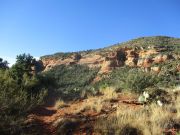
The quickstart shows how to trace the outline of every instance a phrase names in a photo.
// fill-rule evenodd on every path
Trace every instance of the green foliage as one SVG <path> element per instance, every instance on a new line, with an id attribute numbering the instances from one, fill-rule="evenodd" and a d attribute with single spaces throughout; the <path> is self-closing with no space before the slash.
<path id="1" fill-rule="evenodd" d="M 159 81 L 156 76 L 146 73 L 143 72 L 139 70 L 131 70 L 126 74 L 128 75 L 122 76 L 127 78 L 122 78 L 122 86 L 124 89 L 137 91 L 141 91 L 146 88 L 154 85 Z"/>
<path id="2" fill-rule="evenodd" d="M 180 41 L 179 39 L 165 36 L 155 36 L 153 37 L 143 37 L 139 38 L 126 42 L 121 45 L 126 46 L 132 46 L 143 47 L 147 48 L 149 46 L 160 46 L 158 47 L 164 46 L 168 46 L 170 47 L 169 50 L 171 47 L 172 46 L 178 46 L 180 45 Z"/>
<path id="3" fill-rule="evenodd" d="M 17 129 L 21 128 L 20 124 L 21 125 L 24 119 L 24 117 L 30 110 L 38 105 L 42 104 L 44 99 L 47 94 L 48 87 L 45 85 L 43 85 L 43 82 L 47 84 L 46 80 L 48 79 L 44 79 L 43 80 L 44 76 L 31 74 L 31 67 L 27 65 L 29 64 L 27 63 L 32 63 L 33 58 L 29 54 L 27 58 L 26 55 L 21 55 L 24 57 L 18 57 L 15 66 L 12 68 L 4 70 L 0 69 L 0 108 L 0 122 L 1 120 L 0 127 L 0 133 L 3 134 L 14 134 L 18 131 L 15 129 Z"/>
<path id="4" fill-rule="evenodd" d="M 107 85 L 110 86 L 114 86 L 117 90 L 121 89 L 122 90 L 131 90 L 137 92 L 141 92 L 145 89 L 149 87 L 153 87 L 155 86 L 157 87 L 172 88 L 178 85 L 180 85 L 180 72 L 178 72 L 176 68 L 180 61 L 178 60 L 172 60 L 170 61 L 166 61 L 166 62 L 159 65 L 157 66 L 160 66 L 161 70 L 159 74 L 156 74 L 152 72 L 145 72 L 141 69 L 137 68 L 123 67 L 116 69 L 111 73 L 107 76 L 104 77 L 101 81 L 96 84 L 96 89 L 100 89 L 99 88 Z"/>
<path id="5" fill-rule="evenodd" d="M 94 88 L 87 87 L 90 86 L 92 81 L 95 77 L 98 71 L 98 69 L 91 69 L 86 66 L 78 65 L 69 66 L 61 65 L 54 68 L 46 73 L 45 72 L 45 76 L 49 76 L 55 80 L 57 92 L 60 93 L 61 98 L 64 99 L 69 100 L 78 98 L 83 90 L 86 88 L 89 90 Z"/>
<path id="6" fill-rule="evenodd" d="M 106 85 L 113 86 L 118 90 L 119 89 L 125 90 L 129 90 L 137 92 L 142 92 L 145 88 L 156 85 L 157 84 L 160 82 L 161 78 L 160 78 L 156 75 L 155 75 L 148 73 L 143 72 L 141 69 L 135 68 L 126 67 L 122 67 L 115 70 L 107 77 L 106 77 L 99 82 L 99 83 L 95 85 L 99 87 Z"/>
<path id="7" fill-rule="evenodd" d="M 168 87 L 173 87 L 179 85 L 180 83 L 179 78 L 180 80 L 180 72 L 178 72 L 176 68 L 177 66 L 180 62 L 180 60 L 172 60 L 161 64 L 162 65 L 158 65 L 161 67 L 161 72 L 159 73 L 159 77 L 161 77 L 161 83 L 160 81 L 159 86 Z"/>
<path id="8" fill-rule="evenodd" d="M 108 47 L 101 49 L 95 51 L 98 51 L 100 53 L 104 53 L 114 50 L 118 48 L 125 47 L 131 48 L 140 47 L 144 47 L 142 48 L 146 49 L 150 46 L 159 47 L 167 47 L 167 51 L 170 52 L 171 52 L 175 53 L 180 54 L 180 40 L 179 38 L 175 38 L 164 36 L 153 36 L 151 37 L 143 37 L 135 39 L 122 43 L 118 43 Z"/>
<path id="9" fill-rule="evenodd" d="M 171 102 L 172 100 L 172 98 L 168 92 L 164 90 L 157 87 L 149 87 L 151 88 L 146 88 L 145 91 L 147 91 L 149 95 L 148 102 L 150 103 L 155 102 L 155 104 L 158 100 L 162 102 L 162 103 L 166 103 L 166 104 Z"/>
<path id="10" fill-rule="evenodd" d="M 56 59 L 65 59 L 71 57 L 73 55 L 77 55 L 78 56 L 77 59 L 80 59 L 82 57 L 79 55 L 82 55 L 90 53 L 94 51 L 95 50 L 86 50 L 86 51 L 72 52 L 65 52 L 67 53 L 62 52 L 56 53 L 52 55 L 50 55 L 42 56 L 41 59 L 47 59 L 51 58 Z"/>
<path id="11" fill-rule="evenodd" d="M 59 53 L 55 53 L 57 54 L 44 56 L 40 59 L 48 58 L 52 58 L 57 59 L 62 58 L 60 59 L 65 59 L 71 56 L 72 55 L 74 54 L 71 52 L 65 53 L 61 52 Z"/>
<path id="12" fill-rule="evenodd" d="M 22 55 L 18 55 L 16 59 L 16 63 L 12 66 L 11 71 L 12 71 L 11 74 L 13 77 L 14 78 L 19 80 L 20 82 L 21 80 L 22 79 L 24 74 L 27 74 L 28 76 L 32 76 L 32 67 L 35 66 L 36 61 L 32 56 L 28 54 L 29 55 L 23 54 Z"/>
<path id="13" fill-rule="evenodd" d="M 42 103 L 44 98 L 47 93 L 47 92 L 46 88 L 43 87 L 41 83 L 40 85 L 40 80 L 34 76 L 30 78 L 31 77 L 27 77 L 24 73 L 24 75 L 22 79 L 22 83 L 20 84 L 18 84 L 18 80 L 15 79 L 11 77 L 11 74 L 9 70 L 3 71 L 1 69 L 0 74 L 0 113 L 0 118 L 1 122 L 0 127 L 0 132 L 1 130 L 1 129 L 5 129 L 13 126 L 16 125 L 21 118 L 26 115 L 26 113 L 36 106 Z M 37 86 L 39 86 L 41 85 L 41 88 L 39 90 Z M 8 132 L 10 132 L 9 129 Z"/>
<path id="14" fill-rule="evenodd" d="M 1 59 L 0 57 L 0 69 L 7 69 L 8 67 L 8 62 L 7 61 L 3 61 L 2 57 Z"/>

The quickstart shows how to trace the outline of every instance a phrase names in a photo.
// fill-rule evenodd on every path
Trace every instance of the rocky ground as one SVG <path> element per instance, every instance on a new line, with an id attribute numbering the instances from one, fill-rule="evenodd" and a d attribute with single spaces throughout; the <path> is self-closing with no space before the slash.
<path id="1" fill-rule="evenodd" d="M 41 132 L 38 134 L 49 135 L 56 135 L 54 134 L 63 135 L 87 135 L 91 134 L 94 135 L 98 135 L 105 134 L 106 130 L 102 132 L 103 129 L 99 129 L 98 126 L 95 126 L 98 119 L 102 119 L 107 120 L 112 117 L 112 116 L 117 114 L 118 110 L 118 108 L 126 108 L 126 110 L 133 110 L 133 112 L 138 112 L 146 107 L 146 104 L 145 104 L 138 102 L 138 98 L 137 95 L 134 95 L 129 93 L 127 94 L 119 93 L 115 96 L 107 97 L 107 95 L 101 95 L 69 103 L 65 103 L 58 107 L 58 108 L 54 106 L 42 106 L 37 108 L 28 116 L 28 120 L 25 122 L 31 125 L 31 129 L 34 128 L 37 135 L 37 130 Z M 167 129 L 162 129 L 162 133 L 169 135 L 174 135 L 180 129 L 169 128 Z M 131 132 L 130 135 L 136 135 L 136 133 L 132 134 Z M 108 134 L 111 131 L 107 131 Z M 30 132 L 32 133 L 32 129 Z"/>
<path id="2" fill-rule="evenodd" d="M 73 134 L 77 135 L 88 134 L 96 134 L 96 132 L 93 127 L 94 123 L 95 122 L 97 118 L 101 117 L 106 119 L 108 117 L 112 114 L 116 112 L 118 106 L 126 106 L 129 108 L 137 109 L 142 107 L 144 105 L 142 104 L 137 102 L 137 97 L 130 95 L 122 96 L 124 95 L 119 94 L 117 99 L 112 101 L 106 102 L 106 106 L 105 106 L 99 111 L 94 110 L 86 108 L 84 106 L 89 103 L 91 103 L 100 98 L 102 98 L 102 96 L 94 97 L 89 99 L 85 99 L 80 101 L 77 101 L 73 103 L 69 103 L 64 105 L 59 109 L 57 109 L 53 106 L 42 106 L 35 109 L 28 117 L 27 123 L 34 124 L 43 132 L 40 133 L 49 135 L 50 134 L 54 135 L 55 134 Z M 68 126 L 67 129 L 62 129 L 62 131 L 58 131 L 58 130 L 61 126 L 63 127 Z"/>

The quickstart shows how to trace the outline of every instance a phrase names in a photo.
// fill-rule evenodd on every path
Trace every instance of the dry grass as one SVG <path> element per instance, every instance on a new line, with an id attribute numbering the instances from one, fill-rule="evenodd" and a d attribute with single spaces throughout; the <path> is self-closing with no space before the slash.
<path id="1" fill-rule="evenodd" d="M 76 113 L 78 113 L 84 111 L 90 111 L 98 113 L 101 112 L 102 109 L 104 105 L 108 105 L 110 103 L 109 101 L 113 99 L 117 99 L 118 95 L 115 91 L 116 90 L 112 87 L 108 87 L 103 89 L 102 90 L 101 88 L 100 93 L 103 94 L 102 96 L 98 97 L 88 97 L 88 99 L 83 103 L 82 104 L 75 112 Z"/>
<path id="2" fill-rule="evenodd" d="M 104 101 L 110 101 L 111 99 L 115 99 L 119 96 L 118 95 L 115 91 L 113 87 L 108 87 L 103 89 L 102 90 L 101 88 L 100 93 L 103 94 L 102 96 L 98 97 L 88 97 L 88 99 L 74 112 L 78 113 L 82 111 L 88 110 L 93 111 L 98 113 L 101 112 L 102 108 L 103 108 L 104 104 L 108 104 L 109 103 Z"/>
<path id="3" fill-rule="evenodd" d="M 106 100 L 116 99 L 118 97 L 117 93 L 116 93 L 114 88 L 112 87 L 105 87 L 107 88 L 100 89 L 100 93 L 103 94 L 103 99 Z"/>
<path id="4" fill-rule="evenodd" d="M 103 106 L 103 102 L 101 98 L 93 97 L 88 98 L 85 102 L 83 102 L 81 106 L 78 107 L 80 108 L 76 108 L 78 109 L 73 112 L 78 113 L 84 111 L 90 111 L 97 112 L 97 113 L 101 112 Z"/>
<path id="5" fill-rule="evenodd" d="M 177 110 L 177 118 L 180 119 L 180 96 L 178 96 L 175 103 L 175 107 Z"/>
<path id="6" fill-rule="evenodd" d="M 58 100 L 57 100 L 54 106 L 55 109 L 59 109 L 66 105 L 64 101 L 60 99 Z"/>
<path id="7" fill-rule="evenodd" d="M 166 130 L 164 129 L 169 129 L 173 127 L 175 123 L 176 124 L 179 123 L 180 117 L 180 96 L 178 96 L 176 100 L 173 104 L 169 105 L 165 105 L 162 107 L 157 106 L 159 105 L 154 104 L 136 109 L 130 108 L 132 107 L 122 106 L 118 107 L 116 113 L 111 116 L 107 119 L 100 118 L 100 119 L 96 121 L 95 128 L 95 129 L 98 133 L 105 134 L 110 134 L 108 133 L 115 134 L 123 134 L 121 135 L 128 134 L 132 134 L 129 132 L 133 131 L 135 135 L 161 135 Z M 177 113 L 174 113 L 171 111 L 173 107 L 176 111 L 177 109 Z M 128 127 L 126 131 L 125 129 Z"/>
<path id="8" fill-rule="evenodd" d="M 165 104 L 161 107 L 156 104 L 155 102 L 150 105 L 142 106 L 133 106 L 125 104 L 120 104 L 116 106 L 117 108 L 116 112 L 110 113 L 112 114 L 107 114 L 108 118 L 103 118 L 104 114 L 100 117 L 98 117 L 94 125 L 94 128 L 95 134 L 110 134 L 131 135 L 162 135 L 164 131 L 167 131 L 168 129 L 172 129 L 175 124 L 177 124 L 176 125 L 180 123 L 180 94 L 175 98 L 173 98 L 173 102 L 171 104 L 165 105 Z M 80 103 L 83 103 L 74 110 L 74 114 L 80 113 L 89 114 L 99 113 L 108 106 L 109 107 L 112 105 L 111 99 L 116 99 L 122 97 L 134 98 L 134 96 L 128 93 L 121 93 L 118 98 L 118 95 L 111 86 L 107 88 L 101 90 L 102 96 L 90 97 L 82 102 Z M 64 104 L 61 100 L 57 102 L 57 104 L 58 108 Z M 173 96 L 173 92 L 172 91 L 171 96 Z"/>
<path id="9" fill-rule="evenodd" d="M 99 111 L 100 113 L 103 106 L 103 104 L 101 100 L 102 99 L 98 99 L 91 101 L 90 99 L 84 107 L 84 108 L 88 110 L 92 110 L 99 113 Z"/>

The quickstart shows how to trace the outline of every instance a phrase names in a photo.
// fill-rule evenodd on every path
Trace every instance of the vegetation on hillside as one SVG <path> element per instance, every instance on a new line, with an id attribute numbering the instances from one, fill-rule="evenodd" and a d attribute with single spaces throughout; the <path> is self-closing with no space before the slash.
<path id="1" fill-rule="evenodd" d="M 51 55 L 42 56 L 41 59 L 51 58 L 52 59 L 63 59 L 68 58 L 74 54 L 78 53 L 79 54 L 85 55 L 91 53 L 96 53 L 102 55 L 106 55 L 110 52 L 108 51 L 112 51 L 120 47 L 130 47 L 128 48 L 143 47 L 145 49 L 146 49 L 150 46 L 161 47 L 163 46 L 168 48 L 167 52 L 170 53 L 176 54 L 180 54 L 180 39 L 178 38 L 174 38 L 166 36 L 154 36 L 152 37 L 143 37 L 135 39 L 122 43 L 118 43 L 111 46 L 95 50 L 91 50 L 75 52 L 59 53 L 58 53 Z"/>
<path id="2" fill-rule="evenodd" d="M 180 85 L 179 78 L 180 80 L 180 73 L 177 71 L 175 69 L 172 63 L 166 63 L 168 64 L 164 65 L 162 71 L 158 74 L 150 72 L 144 72 L 143 69 L 127 67 L 121 67 L 114 70 L 107 76 L 104 76 L 102 80 L 98 82 L 95 86 L 97 89 L 101 87 L 103 87 L 112 86 L 116 88 L 116 90 L 123 90 L 127 91 L 129 90 L 133 92 L 142 93 L 146 88 L 151 87 L 161 87 L 172 88 L 176 86 Z"/>
<path id="3" fill-rule="evenodd" d="M 167 124 L 177 125 L 179 121 L 179 96 L 180 76 L 180 72 L 177 68 L 180 62 L 180 39 L 159 36 L 157 37 L 144 37 L 106 48 L 95 50 L 67 53 L 58 53 L 54 55 L 45 56 L 41 58 L 65 59 L 74 56 L 73 58 L 79 60 L 82 55 L 97 53 L 101 55 L 105 55 L 116 48 L 128 46 L 133 48 L 138 47 L 142 49 L 146 49 L 151 46 L 165 46 L 167 50 L 163 53 L 171 54 L 174 58 L 159 64 L 161 71 L 157 73 L 149 71 L 147 73 L 143 68 L 131 67 L 126 66 L 114 68 L 110 73 L 104 74 L 98 73 L 100 68 L 91 68 L 86 65 L 79 65 L 73 64 L 56 66 L 50 70 L 45 72 L 38 72 L 42 70 L 42 64 L 31 56 L 26 54 L 18 55 L 16 62 L 12 67 L 8 67 L 8 62 L 0 58 L 0 121 L 0 134 L 26 134 L 29 125 L 24 124 L 28 115 L 36 108 L 44 104 L 50 98 L 57 99 L 55 106 L 56 109 L 61 109 L 67 104 L 79 99 L 87 101 L 74 111 L 75 116 L 83 112 L 90 111 L 97 114 L 106 113 L 108 107 L 114 111 L 113 105 L 115 105 L 116 110 L 116 114 L 111 115 L 106 121 L 104 118 L 98 118 L 93 128 L 99 130 L 98 132 L 102 134 L 107 134 L 102 129 L 111 131 L 108 134 L 124 134 L 132 131 L 138 134 L 159 134 L 162 128 L 173 128 Z M 144 92 L 149 93 L 149 99 L 145 102 L 146 106 L 135 112 L 131 110 L 128 111 L 126 107 L 120 107 L 114 103 L 119 103 L 118 100 L 123 100 L 118 95 L 124 95 L 124 93 L 130 93 L 136 96 L 136 98 Z M 173 119 L 171 119 L 172 112 L 170 112 L 171 108 L 176 111 Z M 157 107 L 157 101 L 163 104 L 162 108 Z M 124 55 L 120 55 L 117 59 L 124 60 Z M 161 117 L 156 116 L 160 113 L 164 113 L 165 115 Z M 30 131 L 30 134 L 35 134 L 39 133 L 36 128 L 35 133 Z M 57 97 L 50 97 L 54 94 Z M 153 66 L 157 66 L 155 62 Z M 174 91 L 176 87 L 178 90 Z M 58 132 L 63 131 L 59 129 Z"/>
<path id="4" fill-rule="evenodd" d="M 0 58 L 0 68 L 3 69 L 7 69 L 8 67 L 8 62 L 3 60 L 4 59 Z"/>
<path id="5" fill-rule="evenodd" d="M 56 91 L 59 95 L 59 97 L 65 100 L 72 100 L 80 98 L 84 92 L 84 95 L 89 92 L 93 94 L 94 90 L 91 84 L 91 83 L 96 76 L 97 76 L 98 70 L 99 69 L 91 69 L 88 67 L 84 65 L 74 65 L 70 66 L 60 65 L 45 73 L 45 76 L 47 76 L 51 78 L 55 81 L 56 87 Z"/>
<path id="6" fill-rule="evenodd" d="M 162 46 L 175 47 L 180 45 L 180 40 L 179 38 L 175 38 L 164 36 L 155 36 L 153 37 L 143 37 L 131 40 L 130 41 L 115 45 L 118 46 L 120 45 L 130 47 L 136 46 L 139 47 L 145 47 L 146 50 L 148 46 Z M 178 46 L 177 49 L 179 48 Z M 115 47 L 114 45 L 113 47 Z"/>
<path id="7" fill-rule="evenodd" d="M 17 55 L 17 59 L 16 63 L 12 68 L 8 68 L 4 69 L 4 67 L 0 68 L 0 113 L 0 122 L 1 120 L 0 127 L 0 134 L 18 134 L 22 133 L 22 130 L 24 119 L 29 111 L 38 105 L 42 104 L 45 97 L 47 95 L 48 89 L 44 83 L 46 83 L 42 81 L 45 80 L 41 77 L 32 73 L 31 67 L 33 64 L 35 60 L 32 56 L 23 54 L 18 56 Z"/>
<path id="8" fill-rule="evenodd" d="M 72 55 L 79 54 L 83 55 L 86 54 L 93 52 L 93 50 L 86 50 L 86 51 L 72 52 L 65 52 L 67 53 L 62 52 L 56 53 L 52 55 L 50 55 L 42 56 L 41 59 L 50 59 L 48 58 L 53 59 L 65 59 L 71 57 Z"/>

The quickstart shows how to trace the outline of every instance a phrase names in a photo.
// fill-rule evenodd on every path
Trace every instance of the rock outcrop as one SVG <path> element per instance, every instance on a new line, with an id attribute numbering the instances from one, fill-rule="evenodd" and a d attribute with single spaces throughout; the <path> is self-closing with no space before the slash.
<path id="1" fill-rule="evenodd" d="M 91 52 L 91 53 L 81 55 L 80 53 L 75 53 L 70 56 L 66 58 L 61 58 L 57 59 L 49 58 L 42 59 L 42 62 L 44 67 L 44 71 L 46 71 L 58 65 L 63 65 L 61 64 L 67 65 L 71 65 L 75 64 L 86 65 L 90 67 L 91 68 L 96 68 L 96 67 L 100 68 L 99 74 L 100 73 L 107 73 L 111 71 L 117 67 L 120 67 L 126 65 L 126 66 L 143 68 L 143 69 L 154 72 L 159 73 L 161 69 L 157 66 L 153 66 L 153 64 L 159 64 L 167 61 L 174 58 L 172 55 L 164 54 L 163 52 L 167 49 L 164 47 L 160 47 L 150 46 L 145 49 L 140 47 L 136 47 L 132 48 L 124 47 L 116 48 L 115 50 L 111 50 L 107 53 L 104 54 Z M 179 70 L 180 72 L 180 66 L 177 66 L 177 70 Z"/>
<path id="2" fill-rule="evenodd" d="M 153 66 L 152 68 L 151 66 L 151 71 L 157 73 L 159 73 L 161 70 L 162 69 L 158 66 Z"/>

